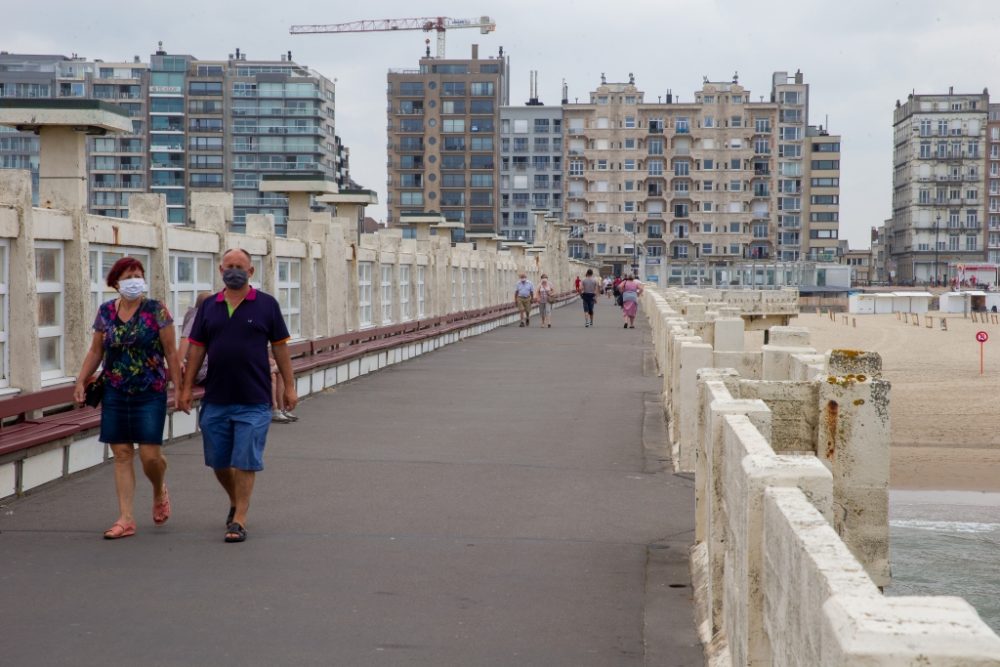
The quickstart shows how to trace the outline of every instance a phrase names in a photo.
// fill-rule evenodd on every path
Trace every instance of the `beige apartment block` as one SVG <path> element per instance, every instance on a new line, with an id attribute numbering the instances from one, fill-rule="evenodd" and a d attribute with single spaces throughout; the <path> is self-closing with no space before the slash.
<path id="1" fill-rule="evenodd" d="M 499 196 L 499 109 L 508 103 L 507 64 L 503 55 L 480 59 L 477 45 L 473 45 L 470 59 L 446 59 L 427 56 L 420 59 L 419 69 L 391 69 L 388 74 L 388 148 L 387 219 L 389 226 L 399 225 L 401 216 L 440 213 L 449 222 L 462 223 L 466 232 L 487 233 L 497 230 L 496 206 Z"/>
<path id="2" fill-rule="evenodd" d="M 987 258 L 988 262 L 1000 265 L 1000 104 L 989 104 L 988 131 L 988 151 L 987 155 L 988 165 L 988 203 Z"/>
<path id="3" fill-rule="evenodd" d="M 891 280 L 904 283 L 925 283 L 948 280 L 955 275 L 958 265 L 985 261 L 987 237 L 984 228 L 986 181 L 985 143 L 988 123 L 989 97 L 987 90 L 974 94 L 956 94 L 950 88 L 948 94 L 910 94 L 904 104 L 897 101 L 894 116 L 893 215 L 888 240 L 888 270 Z"/>
<path id="4" fill-rule="evenodd" d="M 588 103 L 564 103 L 565 218 L 571 226 L 571 255 L 599 263 L 603 274 L 637 271 L 641 279 L 662 284 L 676 283 L 681 273 L 700 282 L 724 282 L 735 264 L 753 260 L 788 261 L 807 260 L 836 261 L 839 223 L 839 138 L 808 124 L 808 87 L 800 73 L 775 72 L 770 99 L 755 101 L 735 75 L 732 81 L 716 82 L 705 80 L 690 102 L 679 102 L 670 91 L 651 103 L 630 76 L 628 83 L 602 83 L 590 94 Z"/>

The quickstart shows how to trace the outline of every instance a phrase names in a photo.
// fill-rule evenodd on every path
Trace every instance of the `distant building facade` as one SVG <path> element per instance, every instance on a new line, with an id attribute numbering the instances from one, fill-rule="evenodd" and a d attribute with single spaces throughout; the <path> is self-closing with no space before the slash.
<path id="1" fill-rule="evenodd" d="M 986 211 L 986 141 L 990 107 L 988 93 L 957 94 L 950 90 L 944 94 L 911 94 L 904 103 L 897 102 L 894 117 L 893 213 L 887 238 L 889 259 L 899 283 L 946 282 L 950 266 L 987 260 Z M 998 209 L 1000 215 L 1000 156 L 998 152 Z M 996 249 L 1000 254 L 1000 238 L 992 238 L 998 243 Z"/>
<path id="2" fill-rule="evenodd" d="M 473 45 L 470 59 L 433 58 L 428 55 L 420 60 L 418 69 L 391 69 L 388 74 L 388 145 L 387 224 L 398 226 L 402 216 L 425 213 L 440 213 L 450 223 L 461 223 L 467 232 L 496 232 L 500 181 L 498 173 L 500 154 L 499 132 L 501 107 L 508 104 L 507 62 L 503 54 L 480 60 L 477 45 Z"/>
<path id="3" fill-rule="evenodd" d="M 201 60 L 189 55 L 168 54 L 161 47 L 148 62 L 108 63 L 74 57 L 0 54 L 0 97 L 74 97 L 109 101 L 125 108 L 133 119 L 133 134 L 115 137 L 93 137 L 88 142 L 89 185 L 88 208 L 94 214 L 116 217 L 127 216 L 129 194 L 140 192 L 164 194 L 169 222 L 184 223 L 190 219 L 190 193 L 198 191 L 231 191 L 234 195 L 234 226 L 241 229 L 248 213 L 272 214 L 282 234 L 287 214 L 287 199 L 274 193 L 261 193 L 257 190 L 262 174 L 320 175 L 345 187 L 350 183 L 348 151 L 335 133 L 335 89 L 333 81 L 292 61 L 290 52 L 277 60 L 250 60 L 238 50 L 223 61 Z M 37 184 L 37 141 L 32 134 L 0 130 L 0 167 L 33 168 Z"/>
<path id="4" fill-rule="evenodd" d="M 530 104 L 525 106 L 505 106 L 500 109 L 500 219 L 499 232 L 503 237 L 534 243 L 535 235 L 533 210 L 541 210 L 558 218 L 562 217 L 563 177 L 563 160 L 562 107 Z"/>
<path id="5" fill-rule="evenodd" d="M 808 124 L 808 87 L 801 74 L 774 73 L 770 101 L 752 102 L 750 92 L 737 82 L 704 82 L 693 102 L 679 103 L 668 91 L 665 101 L 647 102 L 631 76 L 627 83 L 601 83 L 585 103 L 564 103 L 565 220 L 572 225 L 570 254 L 599 262 L 604 273 L 638 272 L 643 279 L 664 283 L 693 274 L 703 283 L 724 283 L 727 268 L 747 260 L 792 261 L 836 261 L 839 233 L 839 200 L 840 138 Z"/>

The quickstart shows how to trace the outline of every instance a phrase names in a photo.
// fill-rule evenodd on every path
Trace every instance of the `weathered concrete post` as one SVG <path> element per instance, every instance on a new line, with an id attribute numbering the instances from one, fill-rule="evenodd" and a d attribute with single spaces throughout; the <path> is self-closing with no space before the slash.
<path id="1" fill-rule="evenodd" d="M 30 323 L 33 328 L 37 318 L 38 308 L 35 275 L 34 228 L 32 208 L 32 188 L 30 171 L 25 170 L 0 170 L 0 224 L 6 232 L 4 236 L 13 237 L 8 260 L 9 282 L 8 306 L 10 322 Z M 37 391 L 40 387 L 39 339 L 37 335 L 8 336 L 8 358 L 21 360 L 6 369 L 9 385 L 20 388 L 26 392 Z"/>
<path id="2" fill-rule="evenodd" d="M 848 350 L 833 350 L 830 356 L 827 379 L 819 384 L 818 458 L 828 466 L 833 476 L 834 528 L 877 585 L 885 587 L 890 581 L 889 563 L 888 498 L 890 429 L 889 406 L 890 383 L 881 378 L 881 358 L 877 353 Z"/>
<path id="3" fill-rule="evenodd" d="M 246 218 L 246 232 L 247 236 L 265 239 L 267 251 L 263 258 L 263 276 L 258 278 L 264 292 L 275 295 L 276 291 L 277 258 L 275 251 L 275 239 L 274 216 L 270 214 L 248 214 Z"/>

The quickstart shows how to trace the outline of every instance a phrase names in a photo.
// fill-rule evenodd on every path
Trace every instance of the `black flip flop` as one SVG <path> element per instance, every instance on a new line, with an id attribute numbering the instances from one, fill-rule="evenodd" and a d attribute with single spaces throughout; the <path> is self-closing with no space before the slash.
<path id="1" fill-rule="evenodd" d="M 228 543 L 242 542 L 246 540 L 247 536 L 246 530 L 240 523 L 233 521 L 228 524 L 226 534 L 224 540 Z"/>
<path id="2" fill-rule="evenodd" d="M 227 515 L 226 523 L 227 528 L 231 522 L 232 523 L 235 515 L 236 509 L 234 506 L 231 506 Z"/>

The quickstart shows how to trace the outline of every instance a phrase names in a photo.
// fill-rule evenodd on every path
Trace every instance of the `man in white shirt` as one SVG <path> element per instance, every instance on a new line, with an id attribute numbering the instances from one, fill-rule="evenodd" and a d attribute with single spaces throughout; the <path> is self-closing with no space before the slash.
<path id="1" fill-rule="evenodd" d="M 530 322 L 530 311 L 534 295 L 534 287 L 531 281 L 527 280 L 526 274 L 522 272 L 519 276 L 519 280 L 515 287 L 514 299 L 519 311 L 521 321 L 519 325 L 521 327 L 529 326 Z"/>

